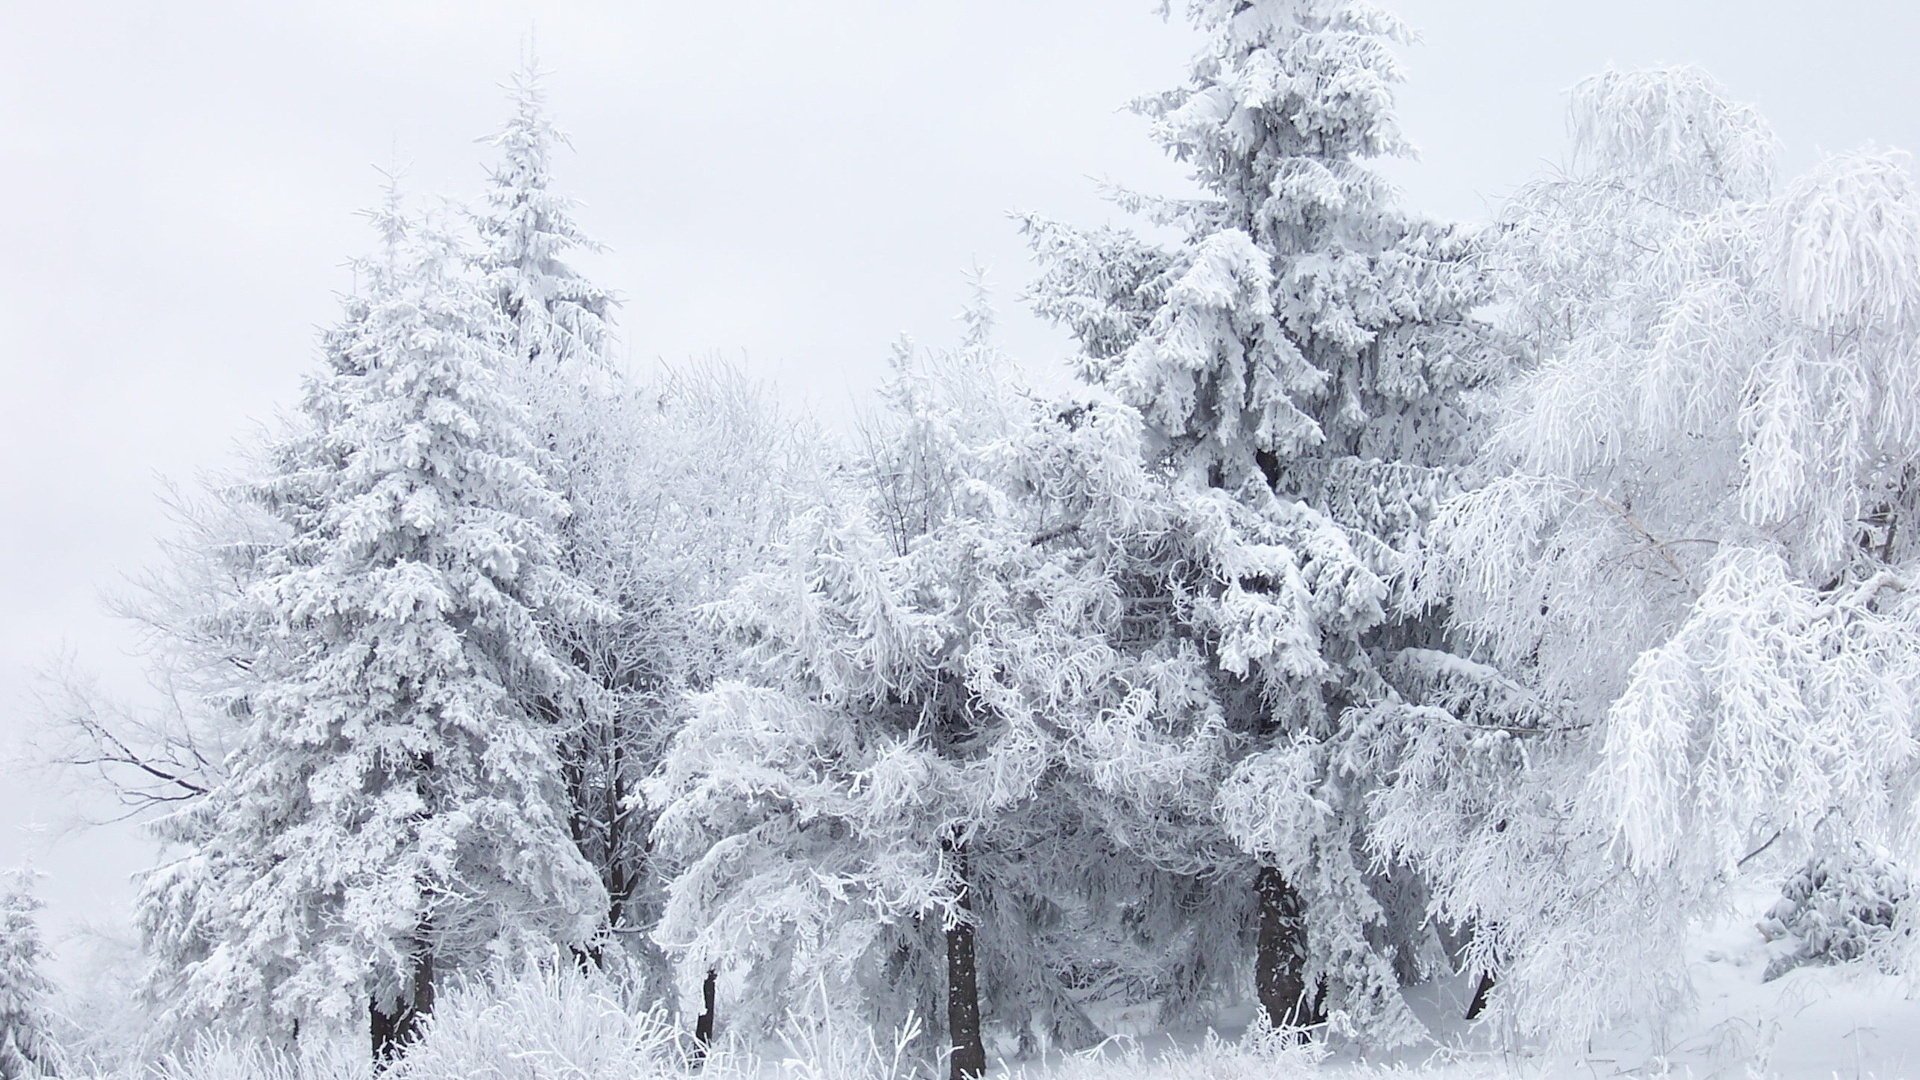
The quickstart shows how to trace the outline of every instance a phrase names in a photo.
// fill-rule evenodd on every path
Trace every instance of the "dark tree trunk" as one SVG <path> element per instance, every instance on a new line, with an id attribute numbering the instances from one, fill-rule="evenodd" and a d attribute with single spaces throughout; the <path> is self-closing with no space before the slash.
<path id="1" fill-rule="evenodd" d="M 372 1056 L 376 1068 L 382 1068 L 390 1061 L 397 1040 L 396 1031 L 399 1025 L 399 1012 L 404 1011 L 404 1006 L 399 1007 L 392 1013 L 386 1012 L 377 1001 L 370 1005 L 370 1028 Z"/>
<path id="2" fill-rule="evenodd" d="M 434 966 L 431 954 L 423 951 L 415 959 L 410 985 L 388 1011 L 376 1000 L 370 1005 L 370 1030 L 373 1058 L 377 1068 L 384 1068 L 416 1037 L 423 1020 L 431 1012 L 434 996 Z"/>
<path id="3" fill-rule="evenodd" d="M 1489 995 L 1495 986 L 1495 980 L 1493 975 L 1490 971 L 1481 973 L 1475 993 L 1464 1015 L 1464 1019 L 1471 1020 L 1477 1019 L 1485 1009 Z"/>
<path id="4" fill-rule="evenodd" d="M 696 1067 L 703 1064 L 711 1045 L 714 1034 L 716 1013 L 717 969 L 709 969 L 706 973 L 703 985 L 703 1010 L 696 1019 L 692 1060 Z"/>
<path id="5" fill-rule="evenodd" d="M 1302 897 L 1277 869 L 1262 866 L 1255 881 L 1260 910 L 1255 973 L 1257 997 L 1268 1022 L 1275 1030 L 1315 1025 L 1325 1019 L 1320 1011 L 1319 986 L 1309 987 L 1306 982 L 1307 930 Z"/>
<path id="6" fill-rule="evenodd" d="M 975 931 L 971 919 L 969 864 L 965 847 L 950 842 L 948 848 L 954 859 L 961 884 L 959 899 L 960 916 L 946 932 L 947 974 L 947 1018 L 950 1047 L 950 1080 L 977 1080 L 985 1074 L 986 1066 L 978 994 L 975 949 Z"/>

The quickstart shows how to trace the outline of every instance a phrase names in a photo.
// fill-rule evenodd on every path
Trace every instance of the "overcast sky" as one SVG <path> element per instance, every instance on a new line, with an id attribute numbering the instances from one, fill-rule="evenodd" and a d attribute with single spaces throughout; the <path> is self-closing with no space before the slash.
<path id="1" fill-rule="evenodd" d="M 347 276 L 341 262 L 369 247 L 356 211 L 376 198 L 376 167 L 405 163 L 410 191 L 466 197 L 479 190 L 486 150 L 475 142 L 506 115 L 499 86 L 533 30 L 558 119 L 576 147 L 556 165 L 559 182 L 585 202 L 581 223 L 612 250 L 588 265 L 627 299 L 620 321 L 635 369 L 707 355 L 730 358 L 832 420 L 873 384 L 898 333 L 943 341 L 962 296 L 959 272 L 978 259 L 999 285 L 1009 343 L 1037 367 L 1058 361 L 1065 343 L 1016 309 L 1029 268 L 1006 212 L 1026 208 L 1092 224 L 1109 219 L 1091 177 L 1177 191 L 1182 175 L 1158 156 L 1122 103 L 1177 83 L 1194 39 L 1154 17 L 1152 0 L 764 0 L 534 4 L 486 0 L 0 2 L 0 710 L 0 748 L 26 731 L 32 672 L 64 649 L 129 693 L 139 688 L 130 635 L 101 612 L 100 596 L 154 557 L 158 480 L 219 466 L 254 421 L 289 403 Z M 1415 205 L 1438 215 L 1483 219 L 1502 195 L 1561 153 L 1564 88 L 1609 64 L 1699 63 L 1774 121 L 1791 169 L 1864 142 L 1917 146 L 1920 7 L 1903 0 L 1630 0 L 1574 4 L 1521 0 L 1409 0 L 1393 5 L 1418 29 L 1400 114 L 1423 158 L 1391 170 Z M 0 769 L 0 867 L 31 859 L 42 871 L 56 945 L 84 921 L 124 922 L 132 874 L 151 854 L 128 828 L 72 833 L 67 798 L 12 766 Z"/>

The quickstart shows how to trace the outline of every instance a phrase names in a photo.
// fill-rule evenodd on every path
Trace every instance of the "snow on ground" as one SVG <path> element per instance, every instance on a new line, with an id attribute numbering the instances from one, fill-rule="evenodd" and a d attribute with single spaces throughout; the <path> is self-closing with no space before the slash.
<path id="1" fill-rule="evenodd" d="M 1813 1080 L 1920 1077 L 1920 1004 L 1901 980 L 1860 967 L 1802 969 L 1767 984 L 1761 981 L 1769 950 L 1748 921 L 1731 918 L 1698 942 L 1699 1009 L 1665 1036 L 1642 1031 L 1572 1058 L 1487 1050 L 1481 1030 L 1459 1027 L 1440 1045 L 1374 1062 L 1319 1047 L 1256 1048 L 1234 1035 L 1191 1033 L 1114 1040 L 1095 1052 L 996 1066 L 993 1080 L 1461 1080 L 1593 1080 L 1608 1077 Z M 847 1038 L 848 1033 L 795 1041 L 787 1053 L 721 1054 L 702 1072 L 688 1073 L 666 1049 L 664 1030 L 622 1014 L 616 1005 L 564 977 L 533 980 L 488 1001 L 457 1001 L 433 1049 L 388 1074 L 404 1080 L 460 1080 L 480 1075 L 506 1080 L 906 1080 L 912 1074 L 885 1039 Z M 347 1059 L 315 1060 L 296 1067 L 239 1047 L 216 1047 L 138 1076 L 146 1080 L 369 1080 L 363 1065 Z M 1463 989 L 1446 985 L 1423 996 L 1422 1009 L 1448 1009 L 1464 1000 Z"/>
<path id="2" fill-rule="evenodd" d="M 1770 982 L 1762 980 L 1770 961 L 1790 944 L 1765 942 L 1754 924 L 1779 894 L 1759 883 L 1743 889 L 1729 914 L 1696 935 L 1690 949 L 1698 1006 L 1661 1030 L 1626 1031 L 1575 1056 L 1498 1050 L 1487 1027 L 1459 1020 L 1471 992 L 1467 979 L 1440 981 L 1414 991 L 1414 1008 L 1438 1035 L 1433 1044 L 1369 1061 L 1341 1046 L 1251 1046 L 1244 1033 L 1252 1011 L 1244 1009 L 1221 1016 L 1220 1030 L 1158 1031 L 1138 1009 L 1101 1017 L 1104 1027 L 1134 1031 L 1088 1053 L 996 1064 L 990 1080 L 1377 1080 L 1594 1080 L 1607 1077 L 1818 1080 L 1837 1078 L 1920 1079 L 1920 995 L 1910 980 L 1883 974 L 1867 962 L 1798 969 Z M 685 1033 L 665 1016 L 632 1013 L 610 985 L 566 966 L 457 987 L 441 998 L 422 1046 L 387 1075 L 388 1080 L 890 1080 L 916 1076 L 907 1044 L 847 1023 L 797 1030 L 781 1045 L 751 1053 L 721 1048 L 700 1072 L 687 1071 Z M 241 1045 L 215 1042 L 155 1070 L 72 1070 L 64 1075 L 132 1080 L 370 1080 L 357 1038 L 295 1064 Z"/>
<path id="3" fill-rule="evenodd" d="M 1761 978 L 1769 962 L 1783 947 L 1766 943 L 1754 925 L 1778 892 L 1756 885 L 1743 891 L 1729 916 L 1698 934 L 1692 947 L 1697 1006 L 1693 1014 L 1675 1018 L 1665 1032 L 1645 1029 L 1622 1033 L 1576 1056 L 1493 1050 L 1488 1031 L 1458 1021 L 1471 992 L 1465 980 L 1440 981 L 1414 992 L 1416 1012 L 1439 1034 L 1437 1044 L 1369 1062 L 1339 1051 L 1256 1054 L 1237 1044 L 1238 1028 L 1229 1028 L 1224 1038 L 1202 1032 L 1119 1041 L 1094 1055 L 1005 1068 L 1004 1075 L 1021 1080 L 1231 1080 L 1309 1076 L 1362 1080 L 1367 1077 L 1546 1080 L 1592 1080 L 1597 1077 L 1727 1078 L 1776 1077 L 1787 1080 L 1920 1078 L 1920 997 L 1910 980 L 1884 974 L 1865 963 L 1798 969 L 1768 983 Z"/>

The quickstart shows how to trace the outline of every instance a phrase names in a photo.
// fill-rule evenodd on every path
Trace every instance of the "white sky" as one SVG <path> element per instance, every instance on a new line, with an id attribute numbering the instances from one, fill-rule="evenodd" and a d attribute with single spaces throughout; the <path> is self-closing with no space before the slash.
<path id="1" fill-rule="evenodd" d="M 375 166 L 407 161 L 411 191 L 469 196 L 479 188 L 485 151 L 473 142 L 506 115 L 498 85 L 534 28 L 556 115 L 577 149 L 558 163 L 559 182 L 586 202 L 582 223 L 613 250 L 589 266 L 628 299 L 621 321 L 636 367 L 703 356 L 731 357 L 831 419 L 873 384 L 898 333 L 944 341 L 962 296 L 959 272 L 978 259 L 998 282 L 1009 344 L 1037 365 L 1064 354 L 1064 341 L 1018 311 L 1014 296 L 1030 271 L 1005 211 L 1021 207 L 1093 224 L 1110 218 L 1089 176 L 1172 190 L 1181 179 L 1119 105 L 1179 81 L 1192 37 L 1152 17 L 1153 0 L 774 0 L 538 4 L 497 0 L 275 2 L 0 0 L 0 613 L 0 753 L 31 725 L 31 673 L 66 648 L 114 685 L 138 689 L 129 633 L 102 614 L 99 597 L 150 560 L 163 525 L 156 479 L 218 466 L 254 421 L 289 403 L 347 276 L 340 264 L 369 245 L 355 211 L 376 198 Z M 1475 217 L 1561 151 L 1562 90 L 1606 64 L 1699 63 L 1773 119 L 1795 171 L 1826 150 L 1916 143 L 1920 6 L 1901 0 L 1833 0 L 1817 7 L 1780 0 L 1403 0 L 1392 5 L 1419 30 L 1401 117 L 1423 160 L 1391 170 L 1415 205 L 1442 216 Z M 56 947 L 83 921 L 124 922 L 132 874 L 150 853 L 129 829 L 68 832 L 75 800 L 13 765 L 0 767 L 0 867 L 30 859 L 43 871 Z"/>

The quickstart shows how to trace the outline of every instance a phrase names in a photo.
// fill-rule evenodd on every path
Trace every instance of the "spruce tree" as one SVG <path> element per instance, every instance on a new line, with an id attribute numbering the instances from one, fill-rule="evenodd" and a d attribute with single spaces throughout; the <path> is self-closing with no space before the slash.
<path id="1" fill-rule="evenodd" d="M 489 141 L 498 153 L 474 221 L 480 240 L 475 263 L 508 334 L 503 383 L 529 409 L 530 431 L 543 450 L 540 467 L 569 510 L 557 534 L 560 562 L 603 602 L 583 620 L 549 618 L 544 625 L 556 657 L 576 671 L 569 695 L 540 699 L 539 710 L 559 735 L 569 833 L 607 890 L 606 931 L 633 930 L 645 892 L 645 821 L 625 804 L 653 763 L 647 720 L 658 714 L 641 673 L 660 669 L 637 613 L 652 598 L 633 594 L 632 552 L 614 527 L 635 498 L 633 455 L 645 451 L 633 422 L 638 401 L 610 363 L 612 297 L 568 264 L 572 252 L 598 250 L 574 222 L 572 201 L 554 190 L 549 159 L 566 141 L 549 118 L 541 72 L 530 62 L 514 75 L 510 88 L 513 115 Z M 602 964 L 612 959 L 602 938 L 588 950 Z M 628 934 L 622 940 L 644 945 L 644 936 Z"/>
<path id="2" fill-rule="evenodd" d="M 1029 723 L 984 698 L 976 682 L 980 621 L 999 611 L 983 554 L 965 548 L 1000 545 L 1005 521 L 975 520 L 960 506 L 986 498 L 979 454 L 1016 408 L 997 372 L 979 366 L 977 353 L 946 365 L 904 352 L 869 454 L 830 503 L 800 517 L 762 566 L 745 575 L 716 613 L 732 631 L 745 676 L 703 692 L 648 793 L 661 816 L 655 839 L 680 864 L 657 936 L 682 959 L 685 990 L 717 969 L 753 980 L 754 993 L 739 1004 L 737 1025 L 767 1027 L 808 1006 L 817 983 L 829 997 L 810 1019 L 831 1024 L 844 1012 L 881 1026 L 899 1023 L 909 1011 L 945 1018 L 953 1076 L 978 1077 L 985 1068 L 974 941 L 987 885 L 973 847 L 1010 807 L 1030 799 L 1044 761 Z M 979 610 L 954 607 L 979 592 Z"/>
<path id="3" fill-rule="evenodd" d="M 1159 145 L 1191 168 L 1200 196 L 1169 200 L 1120 192 L 1119 203 L 1176 236 L 1170 244 L 1125 230 L 1084 231 L 1030 216 L 1025 225 L 1044 269 L 1031 294 L 1038 311 L 1066 325 L 1081 342 L 1080 369 L 1142 412 L 1162 466 L 1197 485 L 1333 525 L 1338 544 L 1299 551 L 1310 572 L 1357 556 L 1381 586 L 1375 600 L 1321 612 L 1315 669 L 1267 673 L 1271 686 L 1235 707 L 1246 750 L 1218 790 L 1217 813 L 1259 869 L 1257 991 L 1268 1020 L 1277 1026 L 1315 1020 L 1332 1004 L 1381 1039 L 1409 1037 L 1417 1028 L 1396 987 L 1431 951 L 1417 887 L 1371 872 L 1364 799 L 1405 697 L 1390 679 L 1404 646 L 1438 644 L 1434 625 L 1402 602 L 1422 522 L 1471 446 L 1467 394 L 1499 374 L 1502 357 L 1472 313 L 1485 300 L 1471 234 L 1408 215 L 1371 161 L 1407 150 L 1391 114 L 1402 26 L 1365 0 L 1194 0 L 1189 9 L 1206 38 L 1185 86 L 1138 103 Z"/>
<path id="4" fill-rule="evenodd" d="M 553 732 L 534 715 L 533 700 L 563 692 L 573 673 L 552 654 L 541 628 L 541 612 L 590 610 L 593 599 L 559 564 L 555 534 L 566 508 L 543 479 L 522 412 L 500 388 L 504 330 L 452 238 L 439 228 L 413 226 L 391 205 L 376 218 L 385 236 L 385 254 L 360 266 L 363 288 L 301 401 L 306 431 L 286 444 L 251 496 L 285 518 L 290 537 L 267 557 L 247 596 L 257 639 L 272 649 L 249 694 L 245 728 L 220 785 L 166 827 L 186 856 L 151 877 L 143 894 L 143 925 L 159 951 L 182 961 L 176 1018 L 217 1018 L 283 1038 L 302 1027 L 337 1028 L 369 1015 L 376 1054 L 410 1036 L 444 974 L 587 941 L 600 925 L 605 894 L 567 837 Z"/>
<path id="5" fill-rule="evenodd" d="M 661 816 L 655 840 L 679 865 L 657 935 L 682 961 L 683 993 L 725 971 L 724 992 L 748 979 L 753 990 L 730 1011 L 737 1031 L 783 1022 L 790 1009 L 826 1025 L 850 1015 L 880 1028 L 900 1024 L 912 1011 L 945 1036 L 953 1076 L 978 1077 L 985 1068 L 985 1029 L 996 1023 L 1019 1033 L 1068 1031 L 1076 1044 L 1099 1038 L 1069 994 L 1045 923 L 1071 920 L 1078 898 L 1064 868 L 1087 865 L 1058 821 L 1074 804 L 1048 783 L 1059 758 L 1049 711 L 1034 706 L 1038 683 L 1057 678 L 1074 642 L 1097 648 L 1080 617 L 1089 601 L 1066 550 L 1071 531 L 1050 527 L 1062 506 L 1036 484 L 1069 487 L 1108 459 L 1098 438 L 1069 449 L 1051 411 L 1014 393 L 978 309 L 966 344 L 947 355 L 904 349 L 863 455 L 828 502 L 805 515 L 717 609 L 743 662 L 740 677 L 704 691 L 648 791 Z M 1065 939 L 1088 927 L 1054 927 Z"/>

